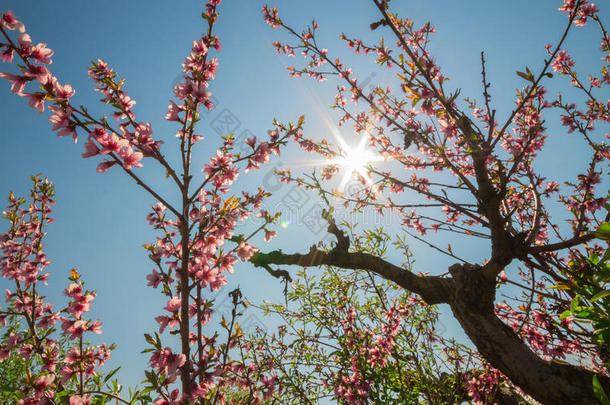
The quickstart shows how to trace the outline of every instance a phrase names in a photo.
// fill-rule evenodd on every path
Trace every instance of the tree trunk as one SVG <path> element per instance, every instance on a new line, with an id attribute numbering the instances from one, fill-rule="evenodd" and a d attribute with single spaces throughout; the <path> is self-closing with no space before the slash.
<path id="1" fill-rule="evenodd" d="M 455 265 L 450 269 L 455 282 L 455 292 L 449 303 L 453 313 L 477 349 L 489 363 L 506 375 L 512 382 L 538 401 L 548 405 L 600 404 L 593 392 L 592 380 L 594 373 L 572 365 L 542 360 L 528 347 L 512 329 L 501 321 L 494 313 L 495 282 L 485 278 L 479 266 Z M 610 392 L 610 379 L 600 376 L 600 381 L 606 392 Z"/>

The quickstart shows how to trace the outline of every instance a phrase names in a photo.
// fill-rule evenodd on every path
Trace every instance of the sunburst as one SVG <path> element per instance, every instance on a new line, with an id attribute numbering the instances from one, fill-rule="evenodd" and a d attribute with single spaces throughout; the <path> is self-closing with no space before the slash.
<path id="1" fill-rule="evenodd" d="M 368 186 L 372 185 L 369 168 L 371 163 L 382 160 L 382 157 L 375 153 L 369 144 L 369 137 L 368 132 L 364 132 L 356 146 L 352 146 L 347 143 L 342 136 L 336 136 L 341 152 L 339 156 L 329 161 L 330 164 L 336 164 L 339 168 L 344 170 L 344 174 L 341 181 L 338 189 L 343 190 L 347 184 L 355 175 L 364 180 Z"/>

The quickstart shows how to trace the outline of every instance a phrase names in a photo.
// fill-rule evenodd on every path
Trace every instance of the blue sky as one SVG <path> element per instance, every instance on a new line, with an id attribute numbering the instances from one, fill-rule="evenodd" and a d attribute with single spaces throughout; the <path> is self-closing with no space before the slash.
<path id="1" fill-rule="evenodd" d="M 9 93 L 8 83 L 0 81 L 0 198 L 12 191 L 23 196 L 29 187 L 29 175 L 41 172 L 56 184 L 55 224 L 50 228 L 45 250 L 53 262 L 47 295 L 52 302 L 63 302 L 60 295 L 71 267 L 79 268 L 88 287 L 99 292 L 91 315 L 103 320 L 103 341 L 118 343 L 111 365 L 123 365 L 121 376 L 126 385 L 141 381 L 147 356 L 138 353 L 144 348 L 143 333 L 157 329 L 154 318 L 166 300 L 144 282 L 152 266 L 140 245 L 153 241 L 155 236 L 144 218 L 154 200 L 117 169 L 103 175 L 95 173 L 96 159 L 81 159 L 82 139 L 76 146 L 68 139 L 59 139 L 51 132 L 46 113 L 39 115 L 23 100 Z M 52 70 L 62 83 L 70 83 L 77 91 L 74 101 L 100 114 L 109 113 L 100 103 L 86 72 L 91 60 L 103 58 L 125 79 L 127 92 L 138 102 L 134 110 L 138 120 L 152 122 L 156 139 L 163 139 L 168 156 L 177 145 L 173 136 L 177 128 L 163 119 L 173 87 L 180 78 L 181 64 L 192 44 L 203 33 L 202 1 L 161 2 L 144 0 L 91 2 L 72 0 L 41 2 L 30 0 L 3 0 L 1 10 L 12 9 L 24 23 L 35 42 L 46 42 L 55 52 Z M 453 88 L 462 87 L 462 95 L 481 100 L 480 51 L 485 50 L 492 93 L 500 122 L 511 109 L 515 88 L 523 84 L 514 72 L 528 66 L 536 73 L 545 56 L 543 45 L 557 42 L 567 19 L 557 9 L 559 1 L 434 1 L 414 0 L 406 2 L 394 1 L 400 15 L 412 17 L 418 26 L 429 20 L 438 28 L 431 47 Z M 288 79 L 285 67 L 303 61 L 277 56 L 270 42 L 287 37 L 264 24 L 260 11 L 263 2 L 251 0 L 225 0 L 221 5 L 217 32 L 222 43 L 217 78 L 210 86 L 218 105 L 203 119 L 199 132 L 207 137 L 195 154 L 202 167 L 217 143 L 218 116 L 229 114 L 240 123 L 232 129 L 237 135 L 247 130 L 261 138 L 275 117 L 281 121 L 296 120 L 299 115 L 306 114 L 306 137 L 331 138 L 323 119 L 336 117 L 326 108 L 333 102 L 334 81 L 318 84 L 308 79 Z M 315 16 L 320 25 L 319 41 L 333 55 L 342 56 L 362 79 L 369 77 L 373 83 L 392 83 L 394 72 L 377 69 L 372 58 L 352 55 L 338 38 L 340 33 L 372 39 L 387 33 L 380 29 L 371 34 L 367 26 L 379 18 L 371 2 L 365 0 L 300 2 L 281 0 L 269 3 L 279 8 L 281 19 L 297 28 L 304 28 Z M 567 137 L 562 128 L 548 124 L 563 140 L 550 146 L 539 161 L 539 169 L 567 181 L 570 174 L 582 171 L 578 164 L 580 144 Z M 236 187 L 254 189 L 263 184 L 276 194 L 267 206 L 271 210 L 293 191 L 289 186 L 278 186 L 269 173 L 274 164 L 302 165 L 307 156 L 292 148 L 259 172 L 241 177 Z M 248 265 L 240 265 L 232 279 L 253 301 L 280 299 L 282 287 L 275 279 Z M 599 35 L 593 30 L 575 29 L 567 41 L 567 47 L 583 72 L 597 71 Z M 274 248 L 303 251 L 325 234 L 312 232 L 310 226 L 293 224 L 271 243 Z M 443 273 L 450 262 L 414 242 L 417 270 Z M 145 167 L 139 171 L 170 199 L 178 196 L 162 179 L 163 174 L 144 161 Z M 448 241 L 460 248 L 464 256 L 480 262 L 481 246 L 471 241 Z M 457 337 L 463 336 L 449 317 L 442 320 Z M 304 203 L 305 210 L 316 205 L 316 195 L 309 195 Z M 556 91 L 565 81 L 549 82 L 549 91 Z M 608 10 L 602 10 L 602 18 L 608 21 Z M 2 71 L 15 68 L 1 65 Z"/>

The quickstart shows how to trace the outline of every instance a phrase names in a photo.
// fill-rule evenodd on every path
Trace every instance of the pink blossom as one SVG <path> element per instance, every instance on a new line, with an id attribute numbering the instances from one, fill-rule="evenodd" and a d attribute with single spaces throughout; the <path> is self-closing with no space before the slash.
<path id="1" fill-rule="evenodd" d="M 90 312 L 91 304 L 95 297 L 95 293 L 90 293 L 88 294 L 82 295 L 74 298 L 74 301 L 68 306 L 68 311 L 72 313 L 75 318 L 80 319 L 83 312 Z"/>
<path id="2" fill-rule="evenodd" d="M 142 152 L 134 152 L 131 147 L 127 147 L 122 149 L 118 152 L 119 156 L 123 159 L 123 167 L 128 170 L 134 167 L 142 167 L 142 164 L 139 163 L 143 156 Z"/>
<path id="3" fill-rule="evenodd" d="M 170 317 L 162 315 L 163 316 L 159 316 L 155 317 L 155 319 L 159 324 L 159 333 L 163 333 L 164 330 L 169 326 L 170 329 L 173 328 L 179 324 L 179 321 L 174 317 Z"/>
<path id="4" fill-rule="evenodd" d="M 559 8 L 560 11 L 567 12 L 573 12 L 576 6 L 577 0 L 564 0 L 564 4 Z"/>
<path id="5" fill-rule="evenodd" d="M 18 40 L 18 42 L 22 49 L 21 48 L 21 53 L 25 56 L 27 57 L 29 52 L 30 46 L 32 42 L 31 38 L 29 34 L 25 32 L 23 32 L 19 35 Z"/>
<path id="6" fill-rule="evenodd" d="M 84 396 L 76 395 L 71 395 L 69 401 L 69 405 L 90 405 L 90 399 L 89 395 L 82 395 Z"/>
<path id="7" fill-rule="evenodd" d="M 34 78 L 41 83 L 46 83 L 47 79 L 50 74 L 46 67 L 41 65 L 29 65 L 27 69 L 23 70 L 23 72 L 26 77 Z"/>
<path id="8" fill-rule="evenodd" d="M 238 247 L 237 252 L 238 255 L 240 259 L 244 262 L 251 258 L 253 254 L 257 252 L 258 250 L 257 248 L 244 242 L 241 242 Z"/>
<path id="9" fill-rule="evenodd" d="M 568 67 L 573 67 L 575 64 L 565 50 L 561 50 L 563 51 L 558 52 L 551 66 L 554 71 L 559 71 L 566 72 Z"/>
<path id="10" fill-rule="evenodd" d="M 148 155 L 152 155 L 154 152 L 159 150 L 159 145 L 163 143 L 162 141 L 157 141 L 153 140 L 152 135 L 153 131 L 152 127 L 150 123 L 138 123 L 135 129 L 135 137 L 137 145 L 144 154 Z"/>
<path id="11" fill-rule="evenodd" d="M 53 82 L 55 93 L 55 99 L 59 101 L 69 101 L 70 98 L 75 94 L 75 90 L 72 88 L 70 84 L 62 85 L 54 78 Z"/>
<path id="12" fill-rule="evenodd" d="M 578 17 L 574 21 L 574 25 L 578 26 L 582 26 L 586 25 L 588 17 L 591 17 L 600 11 L 594 3 L 588 3 L 588 1 L 584 1 L 582 5 L 579 10 Z"/>
<path id="13" fill-rule="evenodd" d="M 208 48 L 204 41 L 202 40 L 198 40 L 200 41 L 193 41 L 193 43 L 192 52 L 199 55 L 199 56 L 203 56 L 207 54 L 208 52 Z"/>
<path id="14" fill-rule="evenodd" d="M 3 61 L 1 62 L 12 63 L 14 55 L 13 49 L 11 48 L 5 48 L 0 54 L 0 60 Z"/>
<path id="15" fill-rule="evenodd" d="M 233 273 L 233 264 L 237 262 L 237 258 L 233 255 L 231 254 L 226 254 L 222 256 L 221 260 L 221 264 L 222 268 L 230 273 Z"/>
<path id="16" fill-rule="evenodd" d="M 131 99 L 128 95 L 127 95 L 123 93 L 119 95 L 119 105 L 125 110 L 130 110 L 136 103 L 136 101 Z"/>
<path id="17" fill-rule="evenodd" d="M 65 366 L 61 368 L 62 383 L 64 383 L 64 384 L 72 378 L 75 373 L 75 369 L 74 371 L 71 367 Z"/>
<path id="18" fill-rule="evenodd" d="M 24 24 L 18 21 L 12 11 L 8 10 L 7 12 L 3 14 L 0 20 L 0 25 L 1 25 L 9 30 L 16 30 L 21 32 L 25 30 Z"/>
<path id="19" fill-rule="evenodd" d="M 73 321 L 63 318 L 61 327 L 65 334 L 69 334 L 71 339 L 80 338 L 83 334 L 83 333 L 87 331 L 87 326 L 85 320 L 79 320 Z"/>
<path id="20" fill-rule="evenodd" d="M 211 97 L 212 93 L 206 90 L 207 84 L 208 83 L 202 83 L 200 84 L 192 84 L 191 90 L 190 94 L 196 101 L 203 102 Z"/>
<path id="21" fill-rule="evenodd" d="M 53 112 L 53 116 L 49 117 L 49 121 L 53 124 L 52 129 L 54 131 L 58 131 L 57 136 L 61 137 L 71 135 L 76 143 L 77 139 L 77 134 L 76 130 L 75 123 L 71 121 L 72 114 L 73 110 L 69 107 L 65 108 L 59 108 L 54 106 L 50 106 L 49 110 Z"/>
<path id="22" fill-rule="evenodd" d="M 275 231 L 270 231 L 265 229 L 265 234 L 264 239 L 267 243 L 268 242 L 274 237 L 277 236 L 277 232 Z"/>
<path id="23" fill-rule="evenodd" d="M 186 357 L 182 354 L 176 354 L 172 353 L 171 349 L 166 347 L 166 348 L 161 350 L 155 351 L 151 357 L 150 362 L 151 366 L 170 376 L 176 375 L 177 369 L 186 363 Z"/>
<path id="24" fill-rule="evenodd" d="M 128 146 L 129 142 L 125 139 L 121 139 L 115 134 L 111 134 L 108 138 L 104 139 L 98 139 L 102 147 L 100 154 L 104 154 L 115 153 L 123 148 Z"/>
<path id="25" fill-rule="evenodd" d="M 89 327 L 89 331 L 93 333 L 100 334 L 102 333 L 101 327 L 102 325 L 101 321 L 97 320 L 94 320 Z"/>
<path id="26" fill-rule="evenodd" d="M 45 64 L 51 64 L 52 62 L 51 57 L 54 53 L 54 51 L 46 47 L 46 43 L 40 43 L 30 50 L 30 56 L 35 59 L 39 62 Z"/>
<path id="27" fill-rule="evenodd" d="M 254 136 L 250 138 L 246 138 L 245 143 L 251 147 L 254 148 L 256 143 L 256 136 Z"/>
<path id="28" fill-rule="evenodd" d="M 0 72 L 0 77 L 8 80 L 11 85 L 11 92 L 20 95 L 23 91 L 26 84 L 30 79 L 24 76 L 14 75 L 7 72 Z"/>
<path id="29" fill-rule="evenodd" d="M 76 298 L 81 296 L 82 294 L 82 288 L 79 284 L 75 283 L 71 283 L 65 290 L 64 288 L 64 295 L 71 298 Z"/>
<path id="30" fill-rule="evenodd" d="M 177 313 L 181 306 L 181 301 L 180 297 L 176 296 L 173 296 L 167 303 L 165 309 L 169 312 L 173 313 Z"/>
<path id="31" fill-rule="evenodd" d="M 83 158 L 86 158 L 94 156 L 99 154 L 100 150 L 97 146 L 93 141 L 91 135 L 88 140 L 84 145 L 86 150 L 82 155 Z"/>
<path id="32" fill-rule="evenodd" d="M 100 173 L 104 173 L 108 171 L 111 167 L 118 163 L 119 162 L 106 160 L 103 162 L 99 163 L 96 169 L 97 172 Z"/>
<path id="33" fill-rule="evenodd" d="M 109 136 L 105 129 L 101 127 L 95 127 L 90 133 L 91 136 L 101 144 L 102 142 L 106 142 L 109 137 Z"/>
<path id="34" fill-rule="evenodd" d="M 148 281 L 148 286 L 152 286 L 153 288 L 157 288 L 159 283 L 162 281 L 161 275 L 154 268 L 152 272 L 152 273 L 146 276 L 146 278 Z"/>
<path id="35" fill-rule="evenodd" d="M 183 106 L 178 106 L 175 102 L 170 100 L 170 104 L 168 107 L 168 111 L 165 117 L 166 120 L 171 121 L 179 121 L 179 113 L 184 110 Z"/>
<path id="36" fill-rule="evenodd" d="M 53 374 L 45 374 L 41 376 L 40 376 L 36 379 L 34 383 L 34 387 L 37 392 L 41 392 L 45 390 L 49 387 L 50 387 L 53 382 L 55 379 L 55 375 Z"/>
<path id="37" fill-rule="evenodd" d="M 279 18 L 277 8 L 271 8 L 266 5 L 262 8 L 262 11 L 264 15 L 264 20 L 274 29 L 278 28 L 281 24 L 281 20 Z"/>
<path id="38" fill-rule="evenodd" d="M 37 92 L 35 93 L 25 93 L 19 94 L 27 98 L 29 106 L 36 109 L 41 114 L 44 110 L 44 103 L 45 95 L 42 93 Z"/>
<path id="39" fill-rule="evenodd" d="M 185 100 L 191 92 L 192 90 L 193 82 L 189 79 L 188 78 L 183 82 L 174 87 L 174 95 L 180 100 Z"/>
<path id="40" fill-rule="evenodd" d="M 20 357 L 27 359 L 30 357 L 33 350 L 33 346 L 30 344 L 25 344 L 21 346 L 18 351 Z"/>

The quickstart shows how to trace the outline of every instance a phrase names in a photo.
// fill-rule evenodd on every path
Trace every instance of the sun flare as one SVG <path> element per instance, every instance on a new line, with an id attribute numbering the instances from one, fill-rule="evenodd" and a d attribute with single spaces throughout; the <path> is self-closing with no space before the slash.
<path id="1" fill-rule="evenodd" d="M 364 180 L 370 186 L 370 175 L 368 167 L 373 162 L 383 159 L 372 150 L 369 144 L 369 139 L 368 135 L 363 135 L 356 146 L 348 145 L 342 137 L 337 137 L 341 151 L 341 155 L 330 162 L 335 164 L 344 171 L 344 175 L 339 186 L 339 190 L 343 190 L 348 182 L 356 175 Z"/>
<path id="2" fill-rule="evenodd" d="M 367 148 L 359 144 L 357 147 L 344 149 L 344 155 L 336 159 L 336 164 L 347 171 L 350 174 L 358 173 L 364 177 L 367 175 L 367 165 L 376 160 L 377 160 L 378 156 Z"/>
<path id="3" fill-rule="evenodd" d="M 366 177 L 368 173 L 367 166 L 371 163 L 379 160 L 382 158 L 370 149 L 368 136 L 363 136 L 355 147 L 347 144 L 343 138 L 339 137 L 339 141 L 342 153 L 338 158 L 333 159 L 333 163 L 346 170 L 351 174 L 357 173 L 364 177 Z"/>

